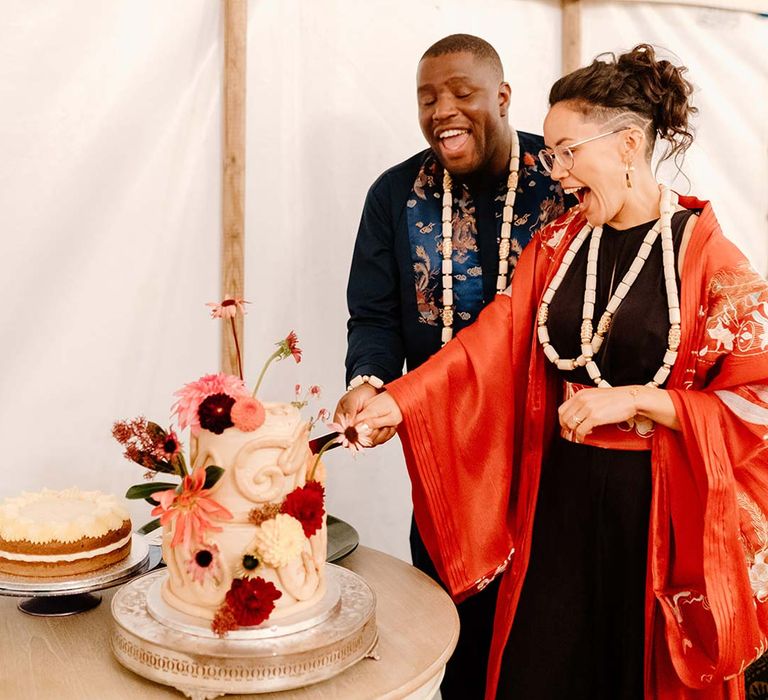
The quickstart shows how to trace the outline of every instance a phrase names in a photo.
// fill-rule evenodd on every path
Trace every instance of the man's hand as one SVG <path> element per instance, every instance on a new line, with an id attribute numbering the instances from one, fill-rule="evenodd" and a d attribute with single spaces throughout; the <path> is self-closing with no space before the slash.
<path id="1" fill-rule="evenodd" d="M 376 397 L 378 390 L 370 384 L 363 383 L 347 392 L 339 401 L 334 413 L 334 422 L 338 422 L 341 415 L 345 415 L 354 423 L 359 422 L 357 416 L 367 402 Z M 395 427 L 386 427 L 382 428 L 372 428 L 369 438 L 372 446 L 380 445 L 392 438 L 396 432 Z"/>
<path id="2" fill-rule="evenodd" d="M 352 389 L 342 396 L 337 405 L 334 414 L 333 422 L 339 422 L 340 415 L 345 415 L 354 422 L 356 422 L 356 416 L 362 410 L 365 403 L 377 395 L 377 389 L 368 383 L 364 383 Z"/>
<path id="3" fill-rule="evenodd" d="M 379 444 L 394 435 L 396 427 L 402 422 L 403 416 L 397 403 L 388 392 L 384 391 L 367 401 L 363 410 L 357 414 L 355 423 L 366 423 L 372 430 L 374 434 L 387 436 L 375 444 Z"/>

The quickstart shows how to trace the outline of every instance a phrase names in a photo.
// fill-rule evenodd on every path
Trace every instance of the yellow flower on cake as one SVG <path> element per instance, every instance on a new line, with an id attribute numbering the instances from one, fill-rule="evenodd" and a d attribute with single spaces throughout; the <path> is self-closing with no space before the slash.
<path id="1" fill-rule="evenodd" d="M 260 560 L 272 567 L 278 568 L 286 565 L 300 555 L 306 540 L 302 524 L 293 516 L 281 513 L 275 517 L 264 522 L 256 528 L 256 532 L 249 549 L 257 552 Z"/>

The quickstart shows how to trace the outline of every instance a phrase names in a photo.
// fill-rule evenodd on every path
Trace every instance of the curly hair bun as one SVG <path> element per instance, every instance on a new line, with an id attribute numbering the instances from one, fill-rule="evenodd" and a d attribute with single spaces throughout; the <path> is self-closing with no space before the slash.
<path id="1" fill-rule="evenodd" d="M 627 112 L 639 115 L 649 124 L 648 133 L 651 143 L 658 137 L 668 141 L 670 146 L 667 156 L 685 152 L 694 139 L 690 119 L 697 110 L 690 101 L 694 86 L 683 76 L 687 69 L 683 66 L 677 66 L 665 59 L 658 59 L 654 48 L 648 44 L 639 44 L 629 51 L 618 56 L 612 53 L 601 54 L 588 66 L 578 69 L 555 82 L 550 92 L 549 100 L 550 106 L 563 101 L 573 101 L 585 115 L 608 118 Z"/>

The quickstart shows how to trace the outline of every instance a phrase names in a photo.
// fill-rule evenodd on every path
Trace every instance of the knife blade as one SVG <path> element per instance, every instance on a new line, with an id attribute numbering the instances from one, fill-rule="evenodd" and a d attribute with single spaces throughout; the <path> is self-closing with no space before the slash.
<path id="1" fill-rule="evenodd" d="M 339 437 L 339 432 L 333 432 L 328 434 L 309 440 L 309 447 L 312 453 L 316 454 L 327 444 Z M 326 451 L 338 447 L 341 443 L 337 442 L 329 446 Z"/>

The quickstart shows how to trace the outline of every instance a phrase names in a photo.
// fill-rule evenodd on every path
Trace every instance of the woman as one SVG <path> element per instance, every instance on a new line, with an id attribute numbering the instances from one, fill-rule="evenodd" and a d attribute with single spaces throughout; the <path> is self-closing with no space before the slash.
<path id="1" fill-rule="evenodd" d="M 683 153 L 692 140 L 689 125 L 691 87 L 680 68 L 655 57 L 652 47 L 641 45 L 609 62 L 597 61 L 558 80 L 551 91 L 540 162 L 565 189 L 576 193 L 579 205 L 541 230 L 519 261 L 510 296 L 500 295 L 478 320 L 426 364 L 389 385 L 356 416 L 372 428 L 398 425 L 412 479 L 417 520 L 436 564 L 457 600 L 472 593 L 506 570 L 500 588 L 488 676 L 487 698 L 743 698 L 743 672 L 768 646 L 768 456 L 768 287 L 722 234 L 709 204 L 659 187 L 650 168 L 656 138 L 668 140 L 671 154 Z"/>

